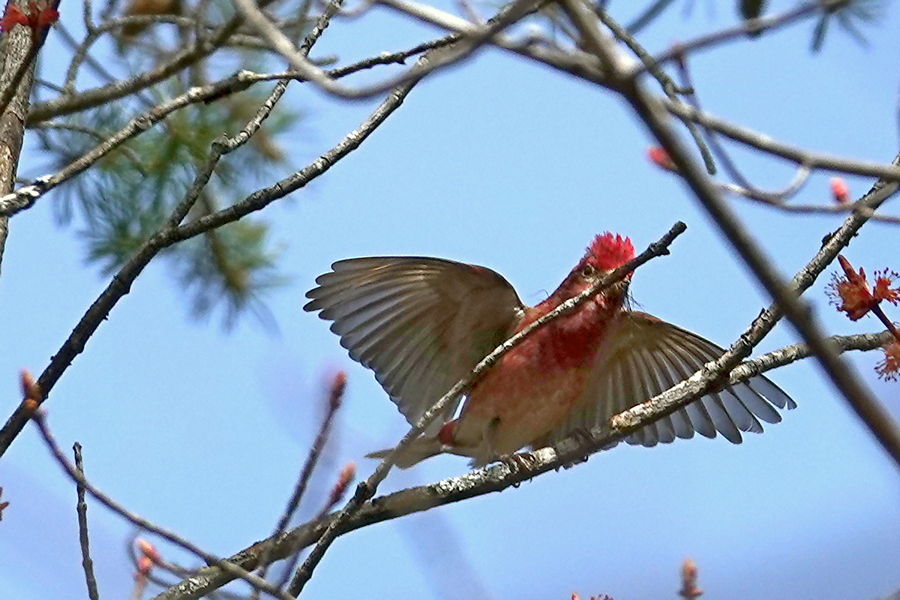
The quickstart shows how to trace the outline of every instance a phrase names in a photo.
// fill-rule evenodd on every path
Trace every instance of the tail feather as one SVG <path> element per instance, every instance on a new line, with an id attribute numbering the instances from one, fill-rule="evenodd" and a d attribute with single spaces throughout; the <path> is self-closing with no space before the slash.
<path id="1" fill-rule="evenodd" d="M 426 459 L 439 454 L 444 451 L 444 445 L 435 437 L 419 437 L 398 453 L 395 457 L 395 465 L 402 469 L 406 469 Z M 383 450 L 370 453 L 366 455 L 367 458 L 378 459 L 383 459 L 393 448 Z"/>

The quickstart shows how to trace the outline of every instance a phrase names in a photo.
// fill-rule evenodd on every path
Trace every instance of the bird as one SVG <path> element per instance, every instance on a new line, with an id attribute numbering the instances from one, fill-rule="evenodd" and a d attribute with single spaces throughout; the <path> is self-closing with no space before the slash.
<path id="1" fill-rule="evenodd" d="M 721 356 L 725 350 L 712 342 L 678 326 L 632 308 L 630 275 L 533 332 L 481 374 L 462 396 L 449 403 L 426 430 L 395 457 L 395 465 L 404 469 L 443 452 L 468 457 L 473 468 L 510 457 L 527 446 L 533 449 L 553 445 L 574 434 L 607 424 L 613 416 L 655 396 L 697 372 L 704 364 Z M 505 277 L 488 268 L 440 258 L 401 256 L 351 258 L 333 263 L 331 271 L 319 276 L 304 308 L 327 320 L 351 358 L 369 369 L 410 424 L 416 424 L 430 407 L 500 344 L 565 301 L 592 287 L 600 278 L 631 260 L 636 255 L 630 238 L 608 232 L 595 235 L 580 261 L 553 293 L 535 306 L 525 305 Z M 762 433 L 762 422 L 777 423 L 782 419 L 778 409 L 795 409 L 796 402 L 769 379 L 759 374 L 743 382 L 718 388 L 680 409 L 629 434 L 624 441 L 648 447 L 699 434 L 713 439 L 718 433 L 734 444 L 742 442 L 741 432 Z M 383 458 L 387 450 L 368 455 Z"/>

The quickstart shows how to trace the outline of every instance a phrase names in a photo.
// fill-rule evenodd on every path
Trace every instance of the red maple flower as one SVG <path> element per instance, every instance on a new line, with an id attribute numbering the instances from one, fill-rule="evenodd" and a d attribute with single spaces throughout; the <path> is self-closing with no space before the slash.
<path id="1" fill-rule="evenodd" d="M 875 272 L 875 284 L 873 292 L 873 296 L 878 300 L 885 300 L 895 305 L 900 301 L 900 287 L 891 288 L 890 286 L 898 279 L 900 279 L 900 274 L 888 269 Z"/>
<path id="2" fill-rule="evenodd" d="M 900 300 L 900 287 L 892 287 L 900 277 L 900 274 L 888 269 L 875 272 L 875 281 L 874 290 L 870 287 L 863 269 L 855 271 L 847 259 L 839 255 L 838 259 L 844 272 L 844 276 L 834 275 L 826 291 L 839 311 L 845 312 L 850 319 L 855 321 L 865 315 L 882 301 L 887 301 L 896 305 Z"/>
<path id="3" fill-rule="evenodd" d="M 2 18 L 0 18 L 0 31 L 7 32 L 11 31 L 15 25 L 22 25 L 30 28 L 35 31 L 42 29 L 57 21 L 59 17 L 58 11 L 47 2 L 40 2 L 32 1 L 28 3 L 27 13 L 11 2 L 8 2 Z"/>
<path id="4" fill-rule="evenodd" d="M 29 5 L 32 18 L 34 19 L 34 24 L 36 29 L 40 29 L 50 25 L 59 19 L 59 12 L 50 5 L 45 5 L 40 8 L 39 9 L 37 4 L 33 2 Z"/>
<path id="5" fill-rule="evenodd" d="M 3 16 L 0 20 L 0 29 L 4 32 L 8 32 L 17 24 L 28 26 L 28 19 L 24 12 L 17 6 L 9 2 L 6 6 Z"/>
<path id="6" fill-rule="evenodd" d="M 883 360 L 876 365 L 875 370 L 882 379 L 893 381 L 900 379 L 900 341 L 894 340 L 885 345 L 883 349 L 885 355 Z"/>
<path id="7" fill-rule="evenodd" d="M 136 544 L 142 556 L 147 558 L 154 564 L 158 564 L 162 562 L 161 556 L 153 544 L 143 539 L 140 538 L 136 540 Z"/>
<path id="8" fill-rule="evenodd" d="M 837 256 L 844 272 L 844 276 L 834 275 L 826 291 L 839 311 L 845 312 L 850 319 L 855 321 L 860 319 L 878 304 L 879 300 L 874 297 L 866 279 L 864 270 L 860 268 L 858 272 L 854 271 L 849 262 L 842 256 Z"/>
<path id="9" fill-rule="evenodd" d="M 135 579 L 141 581 L 145 580 L 152 570 L 153 566 L 153 561 L 146 556 L 141 556 L 137 562 L 135 575 Z"/>

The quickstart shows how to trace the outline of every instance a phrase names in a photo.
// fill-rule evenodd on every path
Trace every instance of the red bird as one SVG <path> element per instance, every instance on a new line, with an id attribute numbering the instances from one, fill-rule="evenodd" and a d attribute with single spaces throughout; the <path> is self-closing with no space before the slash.
<path id="1" fill-rule="evenodd" d="M 503 356 L 472 385 L 457 419 L 453 419 L 460 400 L 451 403 L 438 420 L 399 456 L 396 464 L 404 469 L 441 452 L 471 457 L 477 467 L 527 447 L 549 446 L 577 431 L 605 424 L 613 416 L 660 393 L 687 378 L 724 351 L 706 339 L 650 315 L 628 309 L 628 277 L 541 328 Z M 533 307 L 525 306 L 505 278 L 488 268 L 434 258 L 410 257 L 378 257 L 341 260 L 316 280 L 318 286 L 307 293 L 306 311 L 320 311 L 353 359 L 370 369 L 410 423 L 415 423 L 453 385 L 469 373 L 478 362 L 502 342 L 554 308 L 592 286 L 601 277 L 632 259 L 635 251 L 629 238 L 607 233 L 596 236 L 581 260 L 548 299 Z M 775 424 L 782 419 L 774 407 L 793 409 L 796 402 L 767 378 L 760 376 L 710 394 L 630 435 L 627 442 L 649 446 L 699 434 L 715 438 L 717 431 L 732 443 L 741 443 L 741 431 L 762 432 L 760 420 Z"/>

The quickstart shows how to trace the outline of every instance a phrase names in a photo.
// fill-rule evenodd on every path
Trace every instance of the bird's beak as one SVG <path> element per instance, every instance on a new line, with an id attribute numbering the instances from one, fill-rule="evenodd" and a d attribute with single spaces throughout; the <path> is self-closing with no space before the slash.
<path id="1" fill-rule="evenodd" d="M 604 295 L 610 300 L 617 304 L 624 304 L 629 302 L 629 297 L 628 293 L 629 287 L 629 279 L 617 282 L 604 292 Z"/>

